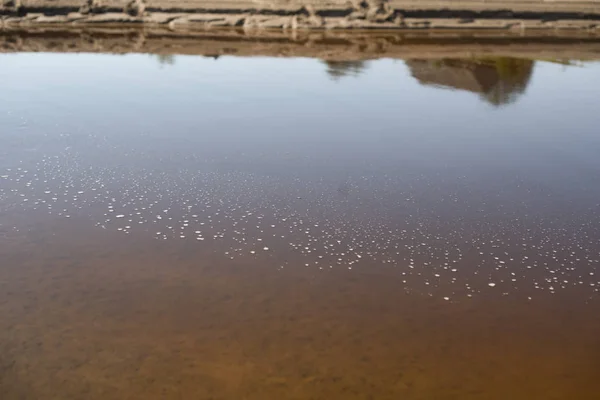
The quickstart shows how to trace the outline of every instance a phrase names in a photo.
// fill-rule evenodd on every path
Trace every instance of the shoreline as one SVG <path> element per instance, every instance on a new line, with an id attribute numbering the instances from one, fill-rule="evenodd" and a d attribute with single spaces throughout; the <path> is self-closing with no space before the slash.
<path id="1" fill-rule="evenodd" d="M 174 31 L 189 31 L 228 27 L 233 27 L 248 31 L 277 30 L 292 31 L 317 30 L 395 30 L 408 31 L 421 30 L 434 31 L 497 30 L 520 32 L 527 31 L 587 31 L 600 35 L 600 2 L 594 1 L 560 0 L 555 1 L 537 0 L 478 0 L 474 1 L 456 0 L 354 0 L 350 1 L 328 0 L 297 1 L 293 0 L 230 0 L 226 1 L 204 0 L 4 0 L 0 5 L 0 31 L 17 27 L 72 26 L 128 26 L 161 27 Z"/>
<path id="2" fill-rule="evenodd" d="M 291 32 L 275 31 L 250 33 L 240 29 L 227 29 L 187 32 L 179 32 L 158 28 L 130 27 L 126 28 L 86 27 L 71 28 L 56 26 L 41 28 L 0 30 L 0 53 L 35 52 L 139 54 L 168 55 L 197 55 L 216 58 L 226 56 L 302 57 L 333 61 L 358 61 L 385 58 L 410 60 L 415 59 L 428 59 L 496 57 L 522 58 L 536 60 L 566 61 L 570 60 L 585 61 L 600 60 L 600 36 L 578 31 L 571 31 L 559 36 L 550 35 L 537 31 L 525 36 L 503 32 L 481 31 L 465 31 L 458 34 L 437 34 L 428 32 L 362 31 L 321 31 Z"/>

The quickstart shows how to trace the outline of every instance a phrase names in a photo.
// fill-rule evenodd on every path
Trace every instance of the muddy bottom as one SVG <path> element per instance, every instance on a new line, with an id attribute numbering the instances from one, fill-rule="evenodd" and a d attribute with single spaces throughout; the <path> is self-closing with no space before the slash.
<path id="1" fill-rule="evenodd" d="M 0 350 L 1 384 L 5 399 L 153 398 L 262 399 L 266 398 L 489 399 L 596 399 L 600 389 L 597 378 L 600 367 L 600 310 L 597 301 L 583 305 L 573 301 L 572 294 L 543 295 L 531 301 L 515 300 L 498 293 L 483 300 L 449 302 L 439 298 L 404 293 L 401 279 L 385 269 L 365 268 L 352 274 L 342 270 L 320 273 L 304 268 L 273 271 L 267 258 L 225 263 L 220 257 L 190 248 L 187 244 L 167 245 L 145 240 L 122 239 L 105 232 L 76 229 L 70 224 L 59 223 L 49 231 L 35 233 L 48 239 L 36 241 L 30 235 L 2 250 Z"/>

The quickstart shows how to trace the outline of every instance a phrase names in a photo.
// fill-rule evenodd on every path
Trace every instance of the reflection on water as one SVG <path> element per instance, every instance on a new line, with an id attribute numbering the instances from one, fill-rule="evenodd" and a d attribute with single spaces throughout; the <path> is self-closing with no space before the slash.
<path id="1" fill-rule="evenodd" d="M 158 62 L 161 66 L 170 66 L 175 64 L 176 59 L 175 55 L 171 54 L 156 54 L 155 56 Z"/>
<path id="2" fill-rule="evenodd" d="M 331 79 L 335 81 L 348 76 L 358 76 L 363 73 L 368 67 L 368 63 L 365 61 L 325 61 L 327 68 L 327 72 Z"/>
<path id="3" fill-rule="evenodd" d="M 422 60 L 415 59 L 406 61 L 412 76 L 422 84 L 467 91 L 480 94 L 481 99 L 495 106 L 502 106 L 516 101 L 525 91 L 533 74 L 535 61 L 526 59 L 520 59 L 504 57 L 496 57 L 466 60 L 460 59 Z M 327 68 L 327 73 L 334 82 L 345 77 L 358 77 L 366 72 L 369 66 L 368 61 L 335 61 L 329 60 L 324 62 Z M 156 54 L 156 58 L 161 66 L 170 66 L 175 64 L 175 56 L 171 54 Z"/>
<path id="4" fill-rule="evenodd" d="M 0 77 L 5 95 L 0 98 L 0 386 L 6 399 L 207 398 L 484 399 L 597 399 L 600 366 L 600 186 L 600 141 L 596 108 L 598 64 L 585 63 L 579 68 L 509 57 L 397 61 L 387 60 L 326 62 L 310 59 L 219 57 L 218 62 L 204 57 L 141 56 L 18 54 L 0 56 Z M 513 104 L 491 110 L 470 92 L 495 105 Z"/>
<path id="5" fill-rule="evenodd" d="M 534 61 L 530 60 L 500 57 L 496 58 L 467 60 L 453 59 L 431 60 L 412 60 L 407 62 L 413 76 L 421 83 L 425 85 L 432 85 L 468 91 L 480 94 L 482 99 L 495 106 L 499 106 L 511 103 L 524 93 L 531 79 L 534 68 Z"/>

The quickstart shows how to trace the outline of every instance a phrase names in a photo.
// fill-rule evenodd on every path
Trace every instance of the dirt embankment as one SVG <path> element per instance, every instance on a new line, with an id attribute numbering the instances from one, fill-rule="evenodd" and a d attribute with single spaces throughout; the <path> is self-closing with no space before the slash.
<path id="1" fill-rule="evenodd" d="M 532 30 L 583 30 L 600 32 L 600 1 L 596 0 L 219 0 L 0 0 L 0 26 L 4 29 L 15 26 L 82 25 L 124 25 L 143 24 L 147 26 L 162 26 L 172 30 L 194 30 L 221 27 L 236 27 L 248 30 L 280 29 L 294 31 L 309 29 L 401 29 L 458 30 L 473 29 Z"/>
<path id="2" fill-rule="evenodd" d="M 143 53 L 169 56 L 180 54 L 213 57 L 230 56 L 308 57 L 331 61 L 357 61 L 381 58 L 410 59 L 434 59 L 490 57 L 507 57 L 556 61 L 579 60 L 600 60 L 600 36 L 580 31 L 570 31 L 560 36 L 554 36 L 542 31 L 535 31 L 526 36 L 506 32 L 474 31 L 448 35 L 425 32 L 376 31 L 372 32 L 320 31 L 287 32 L 283 31 L 247 32 L 241 29 L 228 29 L 186 32 L 173 31 L 163 28 L 145 28 L 141 27 L 117 28 L 91 27 L 65 28 L 53 27 L 6 30 L 0 33 L 0 52 L 64 52 Z"/>

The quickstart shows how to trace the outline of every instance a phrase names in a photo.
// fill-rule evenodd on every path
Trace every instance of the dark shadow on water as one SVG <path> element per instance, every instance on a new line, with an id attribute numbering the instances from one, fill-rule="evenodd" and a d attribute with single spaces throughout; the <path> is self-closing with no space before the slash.
<path id="1" fill-rule="evenodd" d="M 368 68 L 368 62 L 364 61 L 323 61 L 327 66 L 327 72 L 329 76 L 332 80 L 337 81 L 342 78 L 351 76 L 356 77 L 364 73 Z"/>
<path id="2" fill-rule="evenodd" d="M 175 64 L 176 60 L 176 59 L 175 55 L 171 54 L 155 54 L 154 56 L 157 60 L 162 69 L 163 66 L 171 66 Z"/>
<path id="3" fill-rule="evenodd" d="M 503 57 L 494 57 L 492 58 L 424 60 L 408 60 L 405 64 L 409 67 L 412 76 L 418 80 L 422 85 L 448 88 L 472 92 L 480 95 L 481 99 L 497 107 L 513 103 L 525 92 L 533 74 L 535 61 L 531 60 Z"/>

